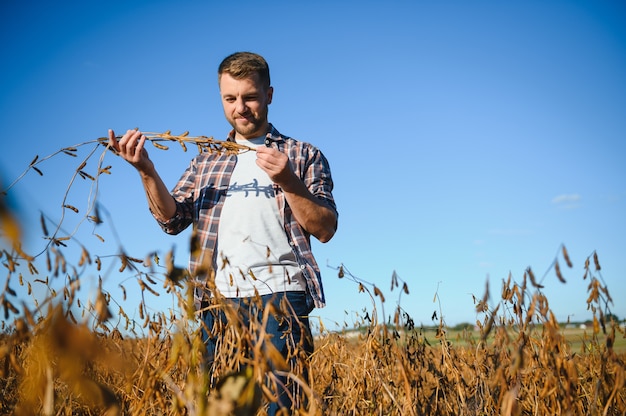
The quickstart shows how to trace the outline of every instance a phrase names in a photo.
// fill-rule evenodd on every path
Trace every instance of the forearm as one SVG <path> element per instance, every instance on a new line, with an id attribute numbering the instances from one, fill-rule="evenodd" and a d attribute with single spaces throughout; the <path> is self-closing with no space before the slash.
<path id="1" fill-rule="evenodd" d="M 306 187 L 302 181 L 298 180 L 293 182 L 287 189 L 283 188 L 284 195 L 295 219 L 306 231 L 318 239 L 322 243 L 328 242 L 333 236 L 337 228 L 337 217 L 335 211 L 328 206 L 325 202 L 315 197 Z"/>
<path id="2" fill-rule="evenodd" d="M 337 214 L 334 207 L 326 203 L 324 199 L 316 197 L 312 190 L 318 188 L 325 183 L 322 187 L 329 195 L 332 188 L 332 180 L 330 176 L 330 171 L 321 153 L 318 154 L 317 161 L 317 165 L 301 177 L 295 174 L 290 165 L 287 154 L 281 152 L 271 147 L 258 147 L 257 152 L 257 163 L 268 175 L 273 182 L 282 188 L 287 203 L 290 207 L 296 221 L 309 233 L 324 243 L 332 238 L 337 228 Z"/>
<path id="3" fill-rule="evenodd" d="M 176 203 L 166 186 L 158 174 L 154 170 L 150 172 L 139 172 L 147 199 L 150 210 L 157 219 L 161 221 L 166 221 L 172 218 L 176 213 Z"/>

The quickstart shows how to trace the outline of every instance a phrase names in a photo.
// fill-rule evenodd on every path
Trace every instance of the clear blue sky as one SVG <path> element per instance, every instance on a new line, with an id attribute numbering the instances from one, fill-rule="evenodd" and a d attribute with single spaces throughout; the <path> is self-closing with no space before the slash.
<path id="1" fill-rule="evenodd" d="M 6 183 L 15 179 L 37 154 L 42 157 L 65 147 L 105 136 L 107 129 L 184 132 L 223 139 L 228 131 L 217 92 L 216 67 L 225 56 L 237 50 L 253 50 L 268 58 L 275 92 L 269 118 L 281 132 L 319 146 L 332 164 L 340 228 L 331 243 L 313 245 L 324 276 L 328 307 L 315 311 L 330 329 L 352 321 L 365 308 L 372 309 L 368 298 L 329 267 L 343 263 L 355 275 L 380 287 L 386 294 L 385 313 L 393 311 L 399 292 L 388 293 L 393 270 L 409 284 L 410 294 L 400 301 L 417 323 L 431 324 L 431 313 L 440 307 L 447 324 L 476 320 L 472 295 L 482 296 L 487 278 L 491 281 L 492 305 L 499 300 L 501 283 L 510 273 L 519 283 L 528 265 L 541 277 L 565 243 L 575 268 L 561 266 L 569 283 L 562 285 L 551 271 L 543 281 L 550 304 L 559 319 L 585 320 L 591 317 L 585 305 L 587 281 L 582 281 L 584 259 L 597 249 L 604 277 L 615 302 L 611 309 L 620 317 L 626 316 L 626 6 L 623 1 L 463 1 L 261 2 L 153 1 L 31 2 L 8 0 L 0 6 L 1 69 L 0 124 L 2 131 L 1 173 Z M 121 160 L 108 153 L 104 165 L 112 165 L 112 175 L 101 178 L 98 196 L 128 253 L 137 257 L 177 246 L 177 264 L 185 266 L 188 234 L 170 238 L 150 218 L 137 174 Z M 62 154 L 41 165 L 43 178 L 32 172 L 14 188 L 13 200 L 29 227 L 30 247 L 41 247 L 37 209 L 58 220 L 61 200 L 79 161 Z M 173 186 L 192 155 L 174 147 L 168 151 L 150 151 L 167 185 Z M 89 230 L 81 240 L 94 253 L 115 252 L 116 236 L 104 227 L 98 229 L 114 247 L 104 249 Z M 89 193 L 82 180 L 72 187 L 68 202 L 84 211 Z M 121 276 L 102 271 L 106 288 L 114 292 Z M 97 285 L 97 274 L 86 275 L 85 291 Z M 128 279 L 123 284 L 129 289 L 137 284 Z M 432 302 L 436 291 L 442 304 Z"/>

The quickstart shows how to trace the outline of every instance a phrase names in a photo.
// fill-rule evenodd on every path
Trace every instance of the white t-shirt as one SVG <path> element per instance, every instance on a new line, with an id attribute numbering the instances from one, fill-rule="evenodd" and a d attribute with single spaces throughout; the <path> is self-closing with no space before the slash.
<path id="1" fill-rule="evenodd" d="M 275 199 L 274 185 L 268 176 L 256 163 L 256 152 L 250 151 L 238 155 L 237 163 L 232 174 L 229 187 L 220 216 L 218 233 L 217 254 L 216 287 L 224 297 L 250 297 L 256 294 L 263 295 L 281 291 L 304 291 L 306 286 L 284 230 L 283 220 Z M 263 146 L 265 136 L 241 142 L 251 147 Z"/>

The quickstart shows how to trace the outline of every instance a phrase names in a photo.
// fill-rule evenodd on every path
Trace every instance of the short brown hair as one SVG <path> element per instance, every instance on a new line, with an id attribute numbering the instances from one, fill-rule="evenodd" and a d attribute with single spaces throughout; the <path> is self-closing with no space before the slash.
<path id="1" fill-rule="evenodd" d="M 270 87 L 270 78 L 269 67 L 265 59 L 260 55 L 250 52 L 236 52 L 226 57 L 219 66 L 218 71 L 218 83 L 222 74 L 226 73 L 237 79 L 246 78 L 254 74 L 258 74 L 259 80 L 265 87 Z"/>

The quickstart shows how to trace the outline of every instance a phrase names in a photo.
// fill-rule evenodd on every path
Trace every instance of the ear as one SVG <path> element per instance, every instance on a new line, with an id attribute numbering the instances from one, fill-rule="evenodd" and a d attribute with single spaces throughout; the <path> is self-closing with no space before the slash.
<path id="1" fill-rule="evenodd" d="M 268 105 L 271 104 L 273 95 L 273 87 L 271 86 L 269 86 L 266 93 L 267 93 L 267 103 Z"/>

